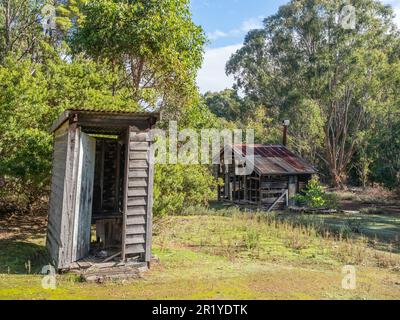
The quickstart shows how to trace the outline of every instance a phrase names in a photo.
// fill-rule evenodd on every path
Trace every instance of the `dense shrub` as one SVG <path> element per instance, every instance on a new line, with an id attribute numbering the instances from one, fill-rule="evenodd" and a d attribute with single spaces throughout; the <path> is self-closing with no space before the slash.
<path id="1" fill-rule="evenodd" d="M 195 165 L 184 166 L 186 165 L 175 164 L 177 165 L 157 165 L 155 172 L 154 197 L 154 214 L 158 216 L 163 216 L 182 213 L 184 209 L 190 206 L 203 205 L 207 205 L 209 200 L 215 198 L 216 192 L 212 189 L 217 186 L 217 182 L 211 174 L 207 166 Z"/>
<path id="2" fill-rule="evenodd" d="M 306 206 L 312 208 L 321 208 L 325 207 L 332 208 L 337 208 L 337 202 L 335 197 L 333 194 L 329 194 L 324 191 L 322 186 L 317 178 L 313 177 L 309 182 L 303 192 L 293 197 L 298 203 L 298 204 Z"/>

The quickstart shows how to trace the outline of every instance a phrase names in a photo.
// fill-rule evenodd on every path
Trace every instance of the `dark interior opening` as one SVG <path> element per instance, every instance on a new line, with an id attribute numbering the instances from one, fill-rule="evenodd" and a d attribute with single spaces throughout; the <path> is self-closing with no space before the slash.
<path id="1" fill-rule="evenodd" d="M 102 135 L 98 136 L 91 136 L 96 139 L 95 164 L 93 189 L 92 222 L 91 255 L 97 258 L 106 258 L 114 255 L 121 251 L 122 246 L 123 220 L 123 198 L 124 194 L 123 190 L 124 184 L 125 158 L 125 149 L 124 134 L 111 136 Z"/>

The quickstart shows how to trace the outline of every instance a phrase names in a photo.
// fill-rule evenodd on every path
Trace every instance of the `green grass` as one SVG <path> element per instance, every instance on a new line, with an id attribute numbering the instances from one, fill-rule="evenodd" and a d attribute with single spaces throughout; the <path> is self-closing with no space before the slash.
<path id="1" fill-rule="evenodd" d="M 310 224 L 306 225 L 282 220 L 274 214 L 256 213 L 242 213 L 235 209 L 209 210 L 199 208 L 189 211 L 190 215 L 157 219 L 154 224 L 154 252 L 160 260 L 143 278 L 126 281 L 107 282 L 103 284 L 81 283 L 76 276 L 69 274 L 57 275 L 57 290 L 44 290 L 41 285 L 42 276 L 37 274 L 26 274 L 25 262 L 30 259 L 35 273 L 44 262 L 44 233 L 34 239 L 27 237 L 24 241 L 9 239 L 0 241 L 0 299 L 379 299 L 400 299 L 400 255 L 375 249 L 362 239 L 341 239 L 328 233 L 322 234 Z M 341 267 L 346 264 L 355 264 L 357 269 L 357 290 L 350 291 L 341 288 Z M 12 266 L 8 275 L 6 265 Z"/>

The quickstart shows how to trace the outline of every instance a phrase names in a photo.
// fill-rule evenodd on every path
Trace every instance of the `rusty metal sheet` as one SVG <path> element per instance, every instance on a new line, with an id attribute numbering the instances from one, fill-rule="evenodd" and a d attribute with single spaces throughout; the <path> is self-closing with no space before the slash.
<path id="1" fill-rule="evenodd" d="M 277 174 L 282 174 L 286 175 L 295 174 L 311 174 L 316 173 L 315 168 L 305 160 L 295 154 L 284 146 L 280 145 L 263 145 L 259 144 L 253 145 L 245 145 L 241 144 L 239 145 L 234 145 L 234 151 L 245 156 L 248 148 L 253 148 L 255 157 L 254 162 L 255 169 L 260 175 Z"/>

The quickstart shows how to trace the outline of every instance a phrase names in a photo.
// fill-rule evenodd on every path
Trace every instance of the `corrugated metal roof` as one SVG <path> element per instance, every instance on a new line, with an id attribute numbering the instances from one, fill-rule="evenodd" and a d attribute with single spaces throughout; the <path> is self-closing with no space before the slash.
<path id="1" fill-rule="evenodd" d="M 243 156 L 246 156 L 247 149 L 252 148 L 254 151 L 254 164 L 255 170 L 259 175 L 281 174 L 285 175 L 292 174 L 312 174 L 316 173 L 315 168 L 305 160 L 295 154 L 284 146 L 282 145 L 263 145 L 259 144 L 253 145 L 247 145 L 241 144 L 239 145 L 234 145 L 233 150 Z"/>
<path id="2" fill-rule="evenodd" d="M 141 116 L 145 117 L 148 116 L 159 117 L 161 113 L 157 112 L 145 112 L 138 110 L 132 110 L 110 109 L 106 109 L 86 108 L 81 108 L 77 109 L 67 109 L 66 111 L 70 113 L 77 113 L 98 114 L 113 114 L 130 115 Z"/>
<path id="3" fill-rule="evenodd" d="M 97 110 L 89 108 L 83 108 L 81 109 L 68 109 L 61 113 L 57 120 L 55 120 L 50 130 L 53 132 L 63 124 L 71 115 L 76 113 L 79 114 L 95 115 L 99 117 L 106 118 L 120 116 L 132 116 L 136 117 L 141 118 L 153 117 L 159 119 L 161 114 L 157 112 L 138 112 L 134 111 L 112 110 Z"/>

